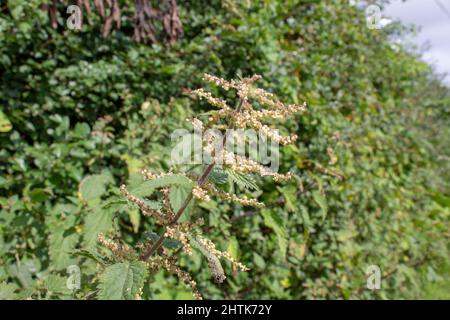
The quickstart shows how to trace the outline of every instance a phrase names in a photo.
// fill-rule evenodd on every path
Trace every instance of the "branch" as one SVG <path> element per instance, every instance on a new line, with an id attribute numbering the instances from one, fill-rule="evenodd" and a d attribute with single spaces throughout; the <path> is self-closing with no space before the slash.
<path id="1" fill-rule="evenodd" d="M 167 225 L 164 229 L 164 232 L 149 250 L 141 255 L 140 259 L 143 261 L 147 260 L 150 257 L 160 248 L 162 244 L 165 239 L 165 234 L 167 229 Z M 168 226 L 171 226 L 177 223 L 179 219 L 182 215 L 191 201 L 193 197 L 192 190 L 183 203 L 183 204 L 177 212 L 174 218 L 169 222 Z M 214 160 L 205 170 L 198 180 L 197 185 L 201 188 L 206 182 L 215 165 Z M 240 113 L 244 102 L 241 98 L 235 112 L 236 113 Z M 225 146 L 227 138 L 227 135 L 224 135 L 221 148 Z"/>

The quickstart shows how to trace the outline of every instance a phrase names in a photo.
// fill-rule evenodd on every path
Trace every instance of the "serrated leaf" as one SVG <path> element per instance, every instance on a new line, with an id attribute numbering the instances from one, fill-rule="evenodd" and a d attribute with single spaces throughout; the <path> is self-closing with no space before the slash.
<path id="1" fill-rule="evenodd" d="M 322 217 L 322 221 L 324 221 L 327 215 L 328 209 L 326 198 L 321 194 L 319 190 L 315 190 L 312 192 L 312 196 L 315 202 L 319 205 L 321 212 Z"/>
<path id="2" fill-rule="evenodd" d="M 168 248 L 171 249 L 176 249 L 180 247 L 182 245 L 180 241 L 173 239 L 165 239 L 163 242 L 163 246 Z M 153 232 L 147 232 L 145 235 L 146 238 L 151 240 L 154 242 L 159 241 L 157 240 L 161 237 L 160 236 Z"/>
<path id="3" fill-rule="evenodd" d="M 153 193 L 155 189 L 161 188 L 167 186 L 172 186 L 174 185 L 193 188 L 195 186 L 195 182 L 191 180 L 185 176 L 179 175 L 168 175 L 152 180 L 145 181 L 138 186 L 129 191 L 130 193 L 138 197 L 148 197 Z"/>
<path id="4" fill-rule="evenodd" d="M 259 190 L 259 188 L 254 179 L 251 175 L 242 173 L 241 172 L 237 172 L 227 168 L 225 171 L 228 175 L 229 180 L 237 184 L 242 188 L 251 190 L 251 189 L 255 190 Z"/>
<path id="5" fill-rule="evenodd" d="M 17 295 L 15 293 L 16 288 L 17 290 L 17 286 L 16 285 L 3 282 L 1 283 L 0 284 L 0 300 L 12 300 L 17 299 Z"/>
<path id="6" fill-rule="evenodd" d="M 212 183 L 217 184 L 219 185 L 224 184 L 228 181 L 228 176 L 225 171 L 220 168 L 216 167 L 215 166 L 208 178 Z"/>
<path id="7" fill-rule="evenodd" d="M 63 227 L 53 228 L 49 238 L 49 254 L 51 262 L 51 266 L 56 270 L 60 270 L 64 269 L 74 261 L 71 254 L 74 250 L 77 244 L 79 239 L 79 235 L 75 233 L 67 233 Z"/>
<path id="8" fill-rule="evenodd" d="M 91 175 L 86 177 L 80 182 L 79 187 L 79 191 L 80 195 L 83 200 L 88 202 L 95 199 L 100 198 L 104 194 L 106 190 L 105 186 L 107 182 L 111 179 L 108 175 L 104 174 L 100 174 L 96 175 Z"/>
<path id="9" fill-rule="evenodd" d="M 98 297 L 99 299 L 108 300 L 116 300 L 135 299 L 140 290 L 144 285 L 148 273 L 146 264 L 144 262 L 136 261 L 126 261 L 108 266 L 100 277 Z"/>
<path id="10" fill-rule="evenodd" d="M 90 250 L 82 249 L 81 250 L 77 250 L 73 252 L 74 257 L 75 256 L 79 256 L 87 258 L 92 260 L 102 265 L 104 265 L 107 263 L 107 259 L 100 255 Z"/>
<path id="11" fill-rule="evenodd" d="M 52 274 L 45 279 L 45 286 L 48 291 L 52 293 L 64 294 L 67 295 L 71 293 L 67 286 L 67 278 L 58 275 Z"/>
<path id="12" fill-rule="evenodd" d="M 111 209 L 106 209 L 97 207 L 87 214 L 85 221 L 84 236 L 83 234 L 84 243 L 86 247 L 91 247 L 95 245 L 97 238 L 100 233 L 105 233 L 111 229 L 113 225 L 113 218 L 115 210 Z"/>
<path id="13" fill-rule="evenodd" d="M 265 209 L 261 211 L 264 220 L 264 224 L 274 230 L 277 237 L 278 245 L 284 259 L 286 257 L 287 243 L 286 235 L 286 231 L 282 220 L 276 212 L 268 209 Z"/>
<path id="14" fill-rule="evenodd" d="M 184 202 L 189 195 L 192 190 L 192 187 L 180 186 L 172 186 L 170 190 L 169 198 L 172 209 L 175 213 L 181 208 Z M 189 204 L 188 208 L 185 209 L 184 217 L 185 215 L 186 217 L 191 206 L 191 204 Z"/>

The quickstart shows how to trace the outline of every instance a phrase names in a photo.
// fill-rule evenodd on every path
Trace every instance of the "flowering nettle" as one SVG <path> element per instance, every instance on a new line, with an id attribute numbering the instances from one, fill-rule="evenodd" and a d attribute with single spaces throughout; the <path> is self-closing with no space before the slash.
<path id="1" fill-rule="evenodd" d="M 263 121 L 284 119 L 291 114 L 305 110 L 305 105 L 284 105 L 273 94 L 252 85 L 262 77 L 258 76 L 228 81 L 205 73 L 204 79 L 226 90 L 236 90 L 237 108 L 231 108 L 226 100 L 215 97 L 203 88 L 189 92 L 194 97 L 205 100 L 218 109 L 209 112 L 206 120 L 195 118 L 190 120 L 194 130 L 194 135 L 177 132 L 174 136 L 182 138 L 172 154 L 172 159 L 177 159 L 176 164 L 194 164 L 203 166 L 203 170 L 197 174 L 192 168 L 184 172 L 153 173 L 147 170 L 141 171 L 145 182 L 137 188 L 128 191 L 125 185 L 120 186 L 121 193 L 146 216 L 153 218 L 156 224 L 161 225 L 165 231 L 159 236 L 155 234 L 145 242 L 139 245 L 136 251 L 128 246 L 106 239 L 102 234 L 98 242 L 111 250 L 116 261 L 136 260 L 153 270 L 162 268 L 176 275 L 192 289 L 195 298 L 202 299 L 195 280 L 176 265 L 177 254 L 181 252 L 191 255 L 194 248 L 202 253 L 207 259 L 209 268 L 216 282 L 221 283 L 226 277 L 220 261 L 221 258 L 229 261 L 235 270 L 247 271 L 249 269 L 227 252 L 223 252 L 217 249 L 214 243 L 203 236 L 199 227 L 205 224 L 204 218 L 200 218 L 195 221 L 178 221 L 193 200 L 207 202 L 213 200 L 234 202 L 244 206 L 260 208 L 265 206 L 255 198 L 242 197 L 226 191 L 211 175 L 218 172 L 223 176 L 255 174 L 270 177 L 277 181 L 287 180 L 291 177 L 291 173 L 282 174 L 273 169 L 274 162 L 278 168 L 278 146 L 294 143 L 297 138 L 295 134 L 284 136 L 275 128 L 263 123 Z M 270 150 L 269 162 L 272 167 L 264 166 L 268 150 Z M 179 198 L 180 190 L 185 190 L 185 198 Z M 251 103 L 255 103 L 260 107 L 255 109 Z M 149 200 L 150 196 L 158 201 Z"/>

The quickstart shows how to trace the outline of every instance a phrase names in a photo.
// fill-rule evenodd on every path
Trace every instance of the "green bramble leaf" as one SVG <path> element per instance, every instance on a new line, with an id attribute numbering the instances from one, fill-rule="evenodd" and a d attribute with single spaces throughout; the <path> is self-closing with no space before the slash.
<path id="1" fill-rule="evenodd" d="M 100 276 L 98 298 L 104 300 L 128 300 L 135 299 L 141 289 L 144 285 L 148 272 L 146 264 L 144 262 L 136 261 L 128 261 L 109 265 Z"/>

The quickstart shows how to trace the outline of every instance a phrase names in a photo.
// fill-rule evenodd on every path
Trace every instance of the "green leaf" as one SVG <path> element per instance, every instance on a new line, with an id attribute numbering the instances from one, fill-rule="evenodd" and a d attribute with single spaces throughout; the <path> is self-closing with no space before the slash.
<path id="1" fill-rule="evenodd" d="M 71 255 L 74 250 L 79 238 L 78 234 L 74 233 L 70 234 L 66 234 L 65 228 L 59 227 L 53 228 L 49 238 L 49 253 L 52 267 L 57 270 L 65 269 L 68 265 L 72 264 L 74 261 Z"/>
<path id="2" fill-rule="evenodd" d="M 181 208 L 184 202 L 189 195 L 192 190 L 192 187 L 178 186 L 172 186 L 170 190 L 169 198 L 172 209 L 175 213 Z M 185 212 L 184 215 L 188 215 L 188 212 Z M 191 205 L 192 201 L 189 205 L 190 207 Z M 185 211 L 188 210 L 187 208 Z"/>
<path id="3" fill-rule="evenodd" d="M 168 248 L 171 249 L 176 249 L 180 247 L 182 245 L 180 241 L 173 239 L 165 239 L 163 242 L 163 246 Z M 145 235 L 146 238 L 151 240 L 154 242 L 159 241 L 157 240 L 161 237 L 160 236 L 153 232 L 147 232 Z"/>
<path id="4" fill-rule="evenodd" d="M 222 185 L 220 184 L 225 184 L 228 180 L 228 175 L 222 169 L 218 167 L 214 167 L 208 179 L 215 184 Z"/>
<path id="5" fill-rule="evenodd" d="M 137 233 L 139 229 L 140 223 L 140 219 L 141 217 L 139 209 L 133 208 L 129 210 L 128 209 L 128 213 L 131 224 L 132 224 L 134 233 Z"/>
<path id="6" fill-rule="evenodd" d="M 296 186 L 287 186 L 285 187 L 277 187 L 278 191 L 284 196 L 285 200 L 285 207 L 288 212 L 297 212 L 298 210 L 297 197 L 296 193 L 298 189 L 294 187 Z"/>
<path id="7" fill-rule="evenodd" d="M 301 205 L 299 205 L 300 210 L 304 226 L 305 226 L 305 230 L 306 228 L 308 231 L 311 226 L 311 221 L 309 215 L 308 210 L 305 206 Z"/>
<path id="8" fill-rule="evenodd" d="M 255 190 L 259 190 L 259 188 L 254 179 L 251 175 L 242 173 L 240 172 L 234 171 L 226 167 L 225 171 L 228 175 L 230 182 L 233 182 L 237 184 L 242 188 L 251 190 L 251 189 Z"/>
<path id="9" fill-rule="evenodd" d="M 109 175 L 103 174 L 97 175 L 91 175 L 86 177 L 81 181 L 79 185 L 79 189 L 80 195 L 83 200 L 88 202 L 95 199 L 100 198 L 105 192 L 105 186 L 107 182 L 111 179 Z"/>
<path id="10" fill-rule="evenodd" d="M 79 256 L 87 258 L 92 260 L 99 264 L 104 265 L 107 263 L 107 259 L 100 255 L 90 250 L 85 249 L 81 249 L 73 252 L 74 257 L 75 256 Z"/>
<path id="11" fill-rule="evenodd" d="M 440 193 L 435 193 L 433 196 L 433 200 L 443 207 L 450 207 L 450 197 L 447 197 Z"/>
<path id="12" fill-rule="evenodd" d="M 80 138 L 87 138 L 90 132 L 90 128 L 88 124 L 83 122 L 84 123 L 77 123 L 75 126 L 73 133 L 75 137 Z"/>
<path id="13" fill-rule="evenodd" d="M 315 202 L 319 205 L 321 212 L 322 218 L 322 222 L 324 221 L 327 215 L 328 209 L 326 198 L 321 194 L 319 190 L 314 190 L 312 193 L 313 198 Z"/>
<path id="14" fill-rule="evenodd" d="M 171 186 L 175 185 L 180 186 L 189 187 L 193 188 L 196 183 L 185 176 L 181 175 L 168 175 L 152 180 L 145 181 L 135 188 L 129 191 L 130 193 L 138 197 L 148 197 L 153 193 L 155 189 L 161 188 L 167 186 Z"/>
<path id="15" fill-rule="evenodd" d="M 112 229 L 113 224 L 113 218 L 115 210 L 110 208 L 106 209 L 97 207 L 87 214 L 85 222 L 84 237 L 84 243 L 86 247 L 91 247 L 96 244 L 97 238 L 100 233 L 105 233 Z"/>
<path id="16" fill-rule="evenodd" d="M 45 189 L 34 189 L 28 193 L 29 196 L 32 202 L 37 203 L 46 201 L 50 196 L 51 195 L 50 191 L 49 191 Z"/>
<path id="17" fill-rule="evenodd" d="M 264 260 L 260 255 L 255 252 L 253 252 L 253 261 L 256 266 L 261 269 L 265 269 L 266 265 L 265 261 Z"/>
<path id="18" fill-rule="evenodd" d="M 0 112 L 0 132 L 8 132 L 12 129 L 12 125 L 10 121 L 6 115 L 1 111 Z"/>
<path id="19" fill-rule="evenodd" d="M 17 299 L 17 295 L 15 293 L 16 288 L 17 290 L 17 286 L 16 285 L 3 282 L 1 283 L 0 284 L 0 300 L 12 300 Z"/>
<path id="20" fill-rule="evenodd" d="M 269 227 L 273 229 L 277 237 L 278 244 L 283 258 L 287 257 L 286 256 L 287 245 L 286 232 L 282 219 L 279 217 L 275 211 L 267 209 L 263 209 L 261 212 L 264 219 L 264 224 Z"/>
<path id="21" fill-rule="evenodd" d="M 148 273 L 146 264 L 144 262 L 134 261 L 128 261 L 119 263 L 108 266 L 100 277 L 100 282 L 99 287 L 98 298 L 105 300 L 116 300 L 135 299 L 140 290 L 144 285 Z"/>
<path id="22" fill-rule="evenodd" d="M 67 286 L 67 280 L 66 278 L 59 275 L 51 274 L 45 280 L 45 286 L 48 291 L 52 293 L 64 294 L 67 295 L 71 293 Z"/>

